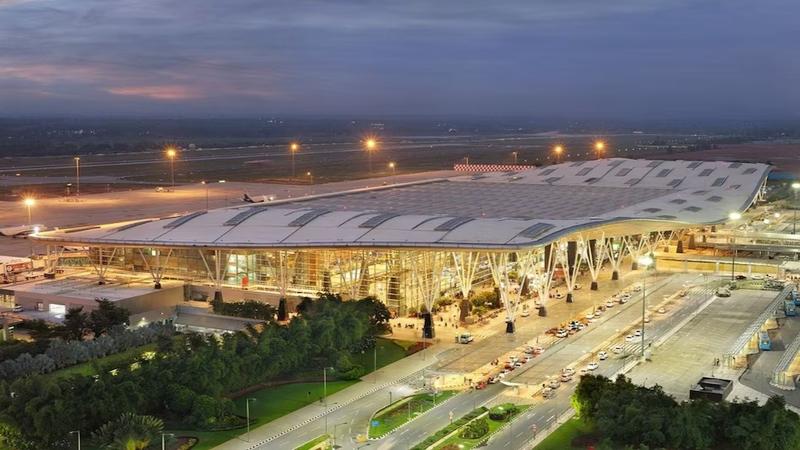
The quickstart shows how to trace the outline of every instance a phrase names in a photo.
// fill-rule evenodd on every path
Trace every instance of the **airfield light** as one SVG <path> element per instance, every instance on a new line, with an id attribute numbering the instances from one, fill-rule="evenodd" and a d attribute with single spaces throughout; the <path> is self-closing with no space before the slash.
<path id="1" fill-rule="evenodd" d="M 291 173 L 292 179 L 294 179 L 296 175 L 295 166 L 295 154 L 299 149 L 299 144 L 295 142 L 290 143 L 291 165 Z"/>
<path id="2" fill-rule="evenodd" d="M 174 160 L 177 154 L 177 150 L 173 147 L 168 147 L 166 150 L 166 155 L 170 161 L 171 186 L 173 191 L 175 187 L 174 166 Z"/>

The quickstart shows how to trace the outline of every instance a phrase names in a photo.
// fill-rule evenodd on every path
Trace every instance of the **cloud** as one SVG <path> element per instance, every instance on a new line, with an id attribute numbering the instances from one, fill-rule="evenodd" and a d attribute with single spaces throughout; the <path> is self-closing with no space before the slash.
<path id="1" fill-rule="evenodd" d="M 794 15 L 800 7 L 789 0 L 703 2 L 699 0 L 516 0 L 489 2 L 484 0 L 376 2 L 357 0 L 191 0 L 72 0 L 66 3 L 47 0 L 0 1 L 0 104 L 14 104 L 14 111 L 83 111 L 87 113 L 172 111 L 178 104 L 198 113 L 229 111 L 252 113 L 396 113 L 435 112 L 593 114 L 639 114 L 668 109 L 706 111 L 728 108 L 733 94 L 744 108 L 792 111 L 799 95 L 791 80 L 800 77 L 796 60 Z"/>
<path id="2" fill-rule="evenodd" d="M 206 97 L 203 93 L 196 90 L 190 87 L 177 85 L 159 85 L 154 86 L 137 86 L 115 87 L 106 89 L 110 94 L 125 96 L 142 97 L 155 100 L 168 101 L 176 101 L 196 99 Z"/>

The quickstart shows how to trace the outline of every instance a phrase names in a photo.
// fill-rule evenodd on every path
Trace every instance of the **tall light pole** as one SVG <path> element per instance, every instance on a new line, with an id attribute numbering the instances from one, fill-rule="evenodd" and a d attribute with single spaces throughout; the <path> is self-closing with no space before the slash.
<path id="1" fill-rule="evenodd" d="M 171 433 L 163 433 L 162 431 L 161 436 L 161 446 L 162 450 L 166 450 L 166 437 L 169 436 L 170 438 L 174 438 L 175 436 L 175 434 Z"/>
<path id="2" fill-rule="evenodd" d="M 323 367 L 323 402 L 325 411 L 324 412 L 325 432 L 327 435 L 328 425 L 328 421 L 327 423 L 328 415 L 327 390 L 327 370 L 329 369 L 333 370 L 333 367 Z"/>
<path id="3" fill-rule="evenodd" d="M 594 147 L 596 153 L 597 159 L 600 159 L 603 152 L 605 148 L 605 144 L 603 141 L 599 140 L 595 142 Z"/>
<path id="4" fill-rule="evenodd" d="M 736 230 L 735 223 L 743 217 L 739 212 L 731 212 L 729 215 L 729 221 L 734 225 L 731 231 L 732 262 L 731 265 L 731 281 L 735 281 L 735 261 L 737 250 L 736 248 L 735 235 Z"/>
<path id="5" fill-rule="evenodd" d="M 171 183 L 171 187 L 173 191 L 175 187 L 174 166 L 174 160 L 177 154 L 177 150 L 173 147 L 169 147 L 166 151 L 166 155 L 170 162 Z"/>
<path id="6" fill-rule="evenodd" d="M 344 422 L 336 424 L 335 423 L 334 427 L 332 439 L 332 448 L 337 448 L 336 445 L 337 427 L 342 425 L 346 425 L 349 423 L 347 422 Z"/>
<path id="7" fill-rule="evenodd" d="M 309 172 L 306 172 L 306 176 L 309 177 L 309 184 L 313 184 L 313 175 L 311 171 L 307 171 Z"/>
<path id="8" fill-rule="evenodd" d="M 290 145 L 291 163 L 291 169 L 292 179 L 294 179 L 296 175 L 295 168 L 295 154 L 299 149 L 299 144 L 297 143 L 291 143 Z"/>
<path id="9" fill-rule="evenodd" d="M 376 149 L 377 145 L 377 141 L 373 138 L 368 138 L 365 142 L 365 149 L 367 153 L 368 157 L 368 168 L 370 176 L 372 173 L 372 152 Z"/>
<path id="10" fill-rule="evenodd" d="M 637 263 L 645 272 L 642 283 L 643 286 L 642 291 L 642 313 L 641 336 L 641 357 L 643 361 L 645 358 L 645 331 L 646 309 L 646 272 L 653 263 L 655 259 L 650 255 L 644 255 L 638 259 Z"/>
<path id="11" fill-rule="evenodd" d="M 81 157 L 78 156 L 74 157 L 74 158 L 76 170 L 76 197 L 80 197 L 80 158 Z"/>
<path id="12" fill-rule="evenodd" d="M 246 439 L 249 443 L 250 439 L 250 408 L 249 406 L 251 402 L 255 402 L 257 400 L 254 398 L 247 398 L 246 401 L 246 416 L 247 426 Z"/>
<path id="13" fill-rule="evenodd" d="M 562 152 L 563 154 L 564 149 L 562 145 L 556 145 L 553 150 L 554 155 L 555 154 L 557 164 L 558 163 L 560 163 Z"/>
<path id="14" fill-rule="evenodd" d="M 800 182 L 794 182 L 790 185 L 793 191 L 794 202 L 793 209 L 793 229 L 792 234 L 796 234 L 797 216 L 797 209 L 798 205 L 797 204 L 798 190 L 800 190 Z"/>
<path id="15" fill-rule="evenodd" d="M 28 226 L 32 226 L 32 217 L 31 208 L 36 204 L 35 199 L 31 197 L 26 197 L 23 202 L 27 209 L 27 212 Z"/>
<path id="16" fill-rule="evenodd" d="M 200 182 L 205 188 L 205 206 L 206 212 L 209 208 L 209 186 L 207 181 L 204 180 Z"/>
<path id="17" fill-rule="evenodd" d="M 77 450 L 81 450 L 81 435 L 79 430 L 75 430 L 77 431 L 70 431 L 70 434 L 76 434 L 77 436 Z"/>
<path id="18" fill-rule="evenodd" d="M 513 151 L 512 153 L 513 157 L 513 164 L 516 165 L 518 164 L 518 153 L 517 151 Z"/>
<path id="19" fill-rule="evenodd" d="M 396 163 L 392 161 L 392 162 L 389 163 L 389 167 L 392 171 L 392 175 L 396 175 Z"/>
<path id="20" fill-rule="evenodd" d="M 27 211 L 27 215 L 29 231 L 31 233 L 33 233 L 32 224 L 32 211 L 31 213 L 32 207 L 36 204 L 34 197 L 26 197 L 23 202 L 26 207 Z M 32 257 L 34 253 L 33 244 L 33 240 L 29 239 L 30 249 L 30 254 Z"/>

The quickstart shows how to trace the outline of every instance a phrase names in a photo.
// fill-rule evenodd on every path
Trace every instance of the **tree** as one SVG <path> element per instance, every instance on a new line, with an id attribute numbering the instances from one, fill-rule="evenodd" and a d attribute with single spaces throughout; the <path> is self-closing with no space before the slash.
<path id="1" fill-rule="evenodd" d="M 83 306 L 75 308 L 69 308 L 64 318 L 63 329 L 64 327 L 64 337 L 69 340 L 82 340 L 86 330 L 90 327 L 88 321 L 89 315 L 83 311 Z"/>
<path id="2" fill-rule="evenodd" d="M 164 425 L 162 420 L 152 416 L 142 415 L 138 415 L 131 413 L 123 413 L 118 419 L 108 422 L 102 426 L 92 434 L 92 439 L 97 446 L 108 449 L 121 450 L 141 450 L 147 448 L 151 442 L 157 439 L 163 430 Z"/>
<path id="3" fill-rule="evenodd" d="M 89 326 L 97 337 L 109 331 L 112 327 L 120 325 L 127 325 L 130 314 L 127 309 L 117 306 L 110 301 L 103 299 L 96 300 L 98 307 L 89 314 Z"/>

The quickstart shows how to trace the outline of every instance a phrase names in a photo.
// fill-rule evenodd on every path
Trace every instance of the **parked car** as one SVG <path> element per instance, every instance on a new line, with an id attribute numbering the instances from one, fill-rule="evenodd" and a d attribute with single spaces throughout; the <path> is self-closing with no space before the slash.
<path id="1" fill-rule="evenodd" d="M 567 330 L 563 329 L 559 329 L 557 333 L 556 332 L 556 337 L 560 338 L 564 338 L 568 336 L 569 334 Z"/>
<path id="2" fill-rule="evenodd" d="M 575 374 L 575 370 L 571 368 L 565 368 L 560 372 L 563 374 L 567 374 L 567 375 L 571 376 Z"/>
<path id="3" fill-rule="evenodd" d="M 626 342 L 631 342 L 635 340 L 637 338 L 632 334 L 630 334 L 626 336 L 625 339 Z"/>
<path id="4" fill-rule="evenodd" d="M 621 345 L 616 345 L 611 348 L 611 351 L 616 354 L 620 354 L 623 353 L 624 349 L 625 348 Z"/>
<path id="5" fill-rule="evenodd" d="M 547 387 L 542 390 L 542 394 L 543 398 L 548 399 L 552 398 L 555 394 L 555 391 L 552 389 L 548 387 Z"/>
<path id="6" fill-rule="evenodd" d="M 719 297 L 729 297 L 731 296 L 731 292 L 728 289 L 724 288 L 720 288 L 716 290 L 716 295 Z"/>
<path id="7" fill-rule="evenodd" d="M 593 361 L 588 364 L 587 363 L 586 369 L 590 371 L 592 371 L 596 370 L 599 366 L 597 362 L 596 362 Z"/>
<path id="8" fill-rule="evenodd" d="M 661 308 L 658 308 L 657 312 L 660 314 L 664 314 L 666 313 L 666 309 L 663 307 L 659 307 Z"/>
<path id="9" fill-rule="evenodd" d="M 610 300 L 608 300 L 605 304 L 606 307 L 609 308 L 613 308 L 615 305 L 614 301 Z"/>
<path id="10" fill-rule="evenodd" d="M 551 388 L 552 389 L 556 389 L 560 386 L 560 382 L 559 379 L 553 378 L 551 379 L 550 379 L 547 386 Z"/>
<path id="11" fill-rule="evenodd" d="M 602 360 L 606 360 L 608 357 L 608 356 L 607 352 L 603 351 L 602 351 L 598 353 L 598 359 L 602 361 Z"/>
<path id="12" fill-rule="evenodd" d="M 16 304 L 15 304 L 12 309 L 12 311 L 17 313 L 25 311 L 24 310 L 23 306 Z"/>

